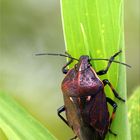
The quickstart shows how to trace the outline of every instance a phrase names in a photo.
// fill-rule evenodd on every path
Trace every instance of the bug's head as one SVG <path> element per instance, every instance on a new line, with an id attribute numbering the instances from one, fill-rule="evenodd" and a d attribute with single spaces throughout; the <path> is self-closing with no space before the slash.
<path id="1" fill-rule="evenodd" d="M 75 66 L 78 72 L 79 71 L 83 71 L 88 68 L 90 67 L 90 61 L 89 56 L 85 55 L 82 55 L 79 59 L 78 63 L 75 65 Z"/>

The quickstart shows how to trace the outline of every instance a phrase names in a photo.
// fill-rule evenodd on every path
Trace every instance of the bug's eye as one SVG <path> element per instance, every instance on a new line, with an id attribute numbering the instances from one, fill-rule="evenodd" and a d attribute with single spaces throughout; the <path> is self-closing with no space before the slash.
<path id="1" fill-rule="evenodd" d="M 75 69 L 77 69 L 78 65 L 76 63 L 75 65 Z"/>
<path id="2" fill-rule="evenodd" d="M 88 59 L 88 63 L 90 63 L 91 59 Z"/>
<path id="3" fill-rule="evenodd" d="M 77 72 L 78 70 L 78 64 L 75 64 L 74 68 Z"/>
<path id="4" fill-rule="evenodd" d="M 89 66 L 92 66 L 91 62 L 90 64 L 91 60 L 91 59 L 88 59 Z"/>

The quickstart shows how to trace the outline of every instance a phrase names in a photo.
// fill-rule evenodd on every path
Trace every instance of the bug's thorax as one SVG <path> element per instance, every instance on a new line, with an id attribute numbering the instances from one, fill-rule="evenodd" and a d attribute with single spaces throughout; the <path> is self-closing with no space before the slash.
<path id="1" fill-rule="evenodd" d="M 102 88 L 103 90 L 103 85 L 101 81 L 96 74 L 96 73 L 92 67 L 89 61 L 89 57 L 85 55 L 80 57 L 78 62 L 73 69 L 69 70 L 69 71 L 64 79 L 62 83 L 62 89 L 63 93 L 66 93 L 70 95 L 68 96 L 85 96 L 92 95 L 98 93 Z"/>
<path id="2" fill-rule="evenodd" d="M 78 77 L 78 85 L 81 87 L 85 86 L 86 87 L 91 86 L 93 87 L 97 85 L 95 84 L 101 85 L 99 84 L 100 80 L 95 71 L 91 66 L 89 56 L 84 55 L 80 57 L 79 60 L 79 61 L 76 68 L 75 69 L 77 74 L 76 75 L 77 79 Z"/>

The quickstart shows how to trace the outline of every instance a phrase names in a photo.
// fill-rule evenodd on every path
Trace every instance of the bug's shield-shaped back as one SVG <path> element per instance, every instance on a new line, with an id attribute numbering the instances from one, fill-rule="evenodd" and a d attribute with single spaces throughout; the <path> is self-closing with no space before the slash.
<path id="1" fill-rule="evenodd" d="M 64 99 L 66 100 L 64 100 L 66 104 L 65 105 L 66 111 L 66 115 L 68 122 L 70 126 L 73 130 L 75 134 L 76 135 L 77 135 L 80 140 L 103 140 L 96 131 L 83 121 L 82 114 L 80 112 L 79 103 L 78 98 L 73 97 L 71 100 L 68 96 L 64 95 Z M 66 109 L 69 108 L 68 110 Z"/>

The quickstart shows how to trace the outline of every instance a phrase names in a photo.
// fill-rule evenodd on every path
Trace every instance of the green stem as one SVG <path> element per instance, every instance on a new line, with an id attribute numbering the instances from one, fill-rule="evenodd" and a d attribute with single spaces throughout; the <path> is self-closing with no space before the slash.
<path id="1" fill-rule="evenodd" d="M 123 25 L 123 0 L 105 0 L 107 1 L 99 0 L 61 0 L 61 4 L 62 18 L 64 35 L 66 48 L 67 52 L 71 54 L 73 57 L 78 58 L 82 55 L 88 55 L 92 58 L 108 58 L 121 49 L 124 50 L 122 54 L 115 59 L 123 62 L 125 61 L 124 45 L 124 41 L 123 34 L 124 36 Z M 111 98 L 117 102 L 118 106 L 115 118 L 111 126 L 112 131 L 118 134 L 117 138 L 111 135 L 107 133 L 106 140 L 130 140 L 128 128 L 127 109 L 126 104 L 121 102 L 116 99 L 108 87 L 105 90 L 107 96 Z M 124 66 L 116 64 L 112 64 L 111 68 L 110 68 L 108 73 L 104 76 L 100 77 L 102 79 L 108 78 L 117 91 L 121 97 L 126 99 L 126 71 Z M 104 69 L 106 66 L 106 62 L 102 61 L 97 62 L 92 63 L 94 69 L 97 70 Z M 110 114 L 112 110 L 109 105 Z M 73 63 L 70 67 L 71 67 L 75 64 Z M 83 133 L 81 129 L 79 130 Z"/>

